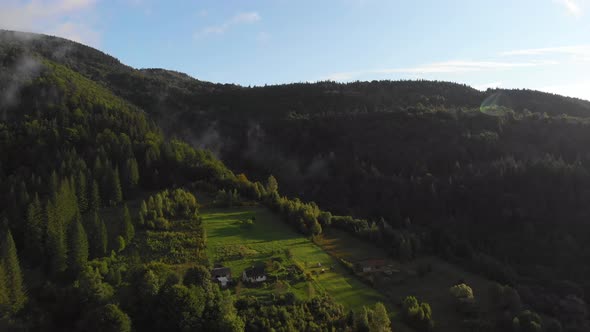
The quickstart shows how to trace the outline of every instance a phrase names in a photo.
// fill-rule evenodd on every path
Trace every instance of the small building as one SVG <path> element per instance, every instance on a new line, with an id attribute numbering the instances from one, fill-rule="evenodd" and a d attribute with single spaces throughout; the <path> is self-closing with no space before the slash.
<path id="1" fill-rule="evenodd" d="M 263 282 L 267 280 L 267 276 L 266 275 L 264 266 L 252 266 L 252 267 L 245 269 L 243 272 L 242 278 L 244 282 L 255 283 Z"/>
<path id="2" fill-rule="evenodd" d="M 379 259 L 372 259 L 368 260 L 362 261 L 356 264 L 356 270 L 363 273 L 381 271 L 387 266 L 387 262 L 385 260 Z"/>
<path id="3" fill-rule="evenodd" d="M 222 266 L 214 268 L 211 272 L 211 275 L 212 281 L 217 282 L 222 286 L 220 287 L 227 287 L 231 281 L 231 269 L 227 267 L 223 267 Z"/>

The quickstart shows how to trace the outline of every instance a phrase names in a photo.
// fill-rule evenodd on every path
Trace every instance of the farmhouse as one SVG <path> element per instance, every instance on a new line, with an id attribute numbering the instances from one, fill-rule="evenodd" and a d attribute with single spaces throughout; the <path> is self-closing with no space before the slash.
<path id="1" fill-rule="evenodd" d="M 387 263 L 385 260 L 377 259 L 371 259 L 369 260 L 361 261 L 356 264 L 356 270 L 359 272 L 364 272 L 362 273 L 370 272 L 374 272 L 383 270 L 384 267 L 386 267 Z"/>
<path id="2" fill-rule="evenodd" d="M 222 267 L 217 267 L 212 270 L 211 273 L 212 280 L 216 282 L 220 283 L 221 287 L 227 287 L 228 285 L 231 281 L 231 269 L 227 267 L 224 267 L 220 266 Z"/>
<path id="3" fill-rule="evenodd" d="M 245 269 L 243 273 L 242 278 L 244 282 L 257 283 L 262 282 L 267 280 L 264 267 L 262 266 L 252 266 L 252 267 Z"/>

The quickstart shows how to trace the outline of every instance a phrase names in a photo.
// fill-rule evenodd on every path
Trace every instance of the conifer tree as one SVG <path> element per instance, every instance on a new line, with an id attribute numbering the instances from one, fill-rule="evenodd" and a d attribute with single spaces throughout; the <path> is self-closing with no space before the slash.
<path id="1" fill-rule="evenodd" d="M 102 257 L 106 255 L 108 246 L 108 236 L 106 226 L 103 220 L 99 217 L 97 212 L 94 212 L 89 221 L 88 234 L 90 253 L 93 258 Z"/>
<path id="2" fill-rule="evenodd" d="M 127 205 L 125 204 L 123 208 L 123 219 L 121 225 L 121 230 L 120 235 L 125 239 L 126 243 L 130 243 L 133 238 L 135 234 L 135 230 L 132 221 L 130 213 Z"/>
<path id="3" fill-rule="evenodd" d="M 100 219 L 100 230 L 101 248 L 105 249 L 104 250 L 104 252 L 105 256 L 108 252 L 108 241 L 109 237 L 108 236 L 108 232 L 106 224 L 103 219 Z"/>
<path id="4" fill-rule="evenodd" d="M 51 175 L 50 177 L 49 184 L 49 189 L 52 196 L 54 198 L 58 191 L 59 180 L 57 174 L 55 170 L 54 170 Z"/>
<path id="5" fill-rule="evenodd" d="M 148 209 L 145 200 L 142 200 L 138 214 L 138 225 L 142 226 L 141 227 L 145 226 L 146 220 L 147 214 L 148 216 Z"/>
<path id="6" fill-rule="evenodd" d="M 57 210 L 52 202 L 48 201 L 46 208 L 47 225 L 46 228 L 46 247 L 49 258 L 48 261 L 48 269 L 51 274 L 56 275 L 64 271 L 67 266 L 67 250 L 65 238 L 65 233 L 63 225 L 60 221 L 57 214 Z"/>
<path id="7" fill-rule="evenodd" d="M 278 183 L 276 179 L 273 175 L 270 175 L 268 178 L 266 188 L 267 194 L 271 195 L 279 193 L 278 192 Z"/>
<path id="8" fill-rule="evenodd" d="M 101 203 L 100 193 L 100 189 L 98 184 L 96 180 L 94 180 L 92 184 L 92 187 L 90 193 L 90 198 L 89 207 L 91 211 L 95 211 L 95 212 L 99 210 Z"/>
<path id="9" fill-rule="evenodd" d="M 43 243 L 44 228 L 43 217 L 43 210 L 38 195 L 35 195 L 33 202 L 30 203 L 27 210 L 24 238 L 25 252 L 27 258 L 32 262 L 39 262 L 41 259 L 44 252 Z"/>
<path id="10" fill-rule="evenodd" d="M 121 186 L 121 185 L 118 168 L 115 168 L 115 169 L 111 174 L 110 184 L 111 188 L 111 193 L 110 191 L 111 196 L 110 198 L 112 203 L 116 205 L 122 201 L 123 197 Z"/>
<path id="11" fill-rule="evenodd" d="M 23 277 L 20 265 L 17 251 L 11 232 L 7 229 L 2 236 L 2 244 L 1 259 L 6 277 L 6 284 L 8 287 L 8 295 L 11 312 L 17 312 L 22 308 L 26 300 L 23 282 Z"/>
<path id="12" fill-rule="evenodd" d="M 29 196 L 26 184 L 24 180 L 22 180 L 19 185 L 18 196 L 18 201 L 20 206 L 26 206 L 29 202 Z"/>
<path id="13" fill-rule="evenodd" d="M 370 324 L 371 328 L 371 331 L 382 332 L 391 331 L 391 322 L 386 308 L 381 302 L 375 303 L 375 307 L 371 314 L 371 320 Z"/>
<path id="14" fill-rule="evenodd" d="M 138 164 L 135 158 L 131 158 L 126 161 L 126 162 L 123 179 L 124 178 L 125 187 L 128 189 L 133 189 L 137 187 L 139 180 L 139 171 Z"/>
<path id="15" fill-rule="evenodd" d="M 87 212 L 88 208 L 88 199 L 87 186 L 87 182 L 85 174 L 81 171 L 80 171 L 76 179 L 76 194 L 78 201 L 78 206 L 80 210 L 81 213 Z"/>
<path id="16" fill-rule="evenodd" d="M 77 198 L 75 194 L 75 189 L 70 179 L 66 178 L 61 182 L 59 186 L 59 190 L 56 198 L 54 202 L 56 210 L 56 214 L 58 219 L 66 228 L 79 212 L 78 206 L 78 202 Z"/>
<path id="17" fill-rule="evenodd" d="M 4 267 L 4 263 L 0 260 L 0 315 L 5 311 L 9 310 L 10 304 L 9 291 L 8 282 L 6 274 Z"/>
<path id="18" fill-rule="evenodd" d="M 94 162 L 93 171 L 94 176 L 95 174 L 95 178 L 100 179 L 104 176 L 104 168 L 103 163 L 100 158 L 101 157 L 97 156 Z"/>
<path id="19" fill-rule="evenodd" d="M 89 252 L 88 243 L 88 239 L 84 228 L 78 215 L 70 225 L 68 233 L 68 268 L 73 275 L 78 275 L 87 264 Z"/>

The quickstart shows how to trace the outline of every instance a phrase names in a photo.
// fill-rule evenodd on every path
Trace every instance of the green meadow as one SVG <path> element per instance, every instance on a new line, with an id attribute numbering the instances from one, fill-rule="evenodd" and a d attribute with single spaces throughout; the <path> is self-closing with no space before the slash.
<path id="1" fill-rule="evenodd" d="M 355 309 L 366 305 L 370 306 L 379 301 L 383 302 L 384 298 L 376 291 L 362 282 L 338 262 L 310 240 L 293 230 L 276 215 L 264 208 L 258 207 L 243 207 L 245 208 L 203 209 L 201 213 L 207 234 L 207 254 L 211 261 L 231 268 L 234 280 L 240 279 L 243 269 L 256 264 L 265 264 L 269 271 L 273 271 L 273 262 L 278 261 L 287 271 L 296 271 L 305 278 L 290 278 L 284 274 L 286 278 L 278 277 L 279 282 L 270 280 L 262 285 L 251 287 L 234 283 L 233 291 L 240 296 L 250 295 L 263 296 L 291 291 L 299 298 L 304 299 L 314 295 L 327 293 L 348 309 Z M 244 222 L 253 218 L 254 222 L 250 225 Z"/>

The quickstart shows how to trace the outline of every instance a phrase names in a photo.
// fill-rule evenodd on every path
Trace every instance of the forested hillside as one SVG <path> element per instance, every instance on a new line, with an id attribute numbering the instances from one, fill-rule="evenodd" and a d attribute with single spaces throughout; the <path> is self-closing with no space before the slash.
<path id="1" fill-rule="evenodd" d="M 239 194 L 271 208 L 302 234 L 318 236 L 328 229 L 340 229 L 373 244 L 392 259 L 409 262 L 431 254 L 502 284 L 491 291 L 497 298 L 497 317 L 478 320 L 476 330 L 520 330 L 583 331 L 588 330 L 587 301 L 590 271 L 585 263 L 590 257 L 590 207 L 590 102 L 528 90 L 476 90 L 462 84 L 422 81 L 324 82 L 255 87 L 206 83 L 180 73 L 157 69 L 135 70 L 112 57 L 85 46 L 58 38 L 0 31 L 0 116 L 0 183 L 4 221 L 3 266 L 0 296 L 11 317 L 6 324 L 22 324 L 33 316 L 30 326 L 50 326 L 55 329 L 87 328 L 96 315 L 115 315 L 122 325 L 153 326 L 146 314 L 163 302 L 170 305 L 182 302 L 197 320 L 183 322 L 183 327 L 211 329 L 243 328 L 243 322 L 228 298 L 209 284 L 183 285 L 165 267 L 138 259 L 127 245 L 134 238 L 129 227 L 102 221 L 102 211 L 115 211 L 125 225 L 125 203 L 143 199 L 147 194 L 170 188 L 208 188 L 231 201 Z M 313 320 L 318 328 L 358 328 L 357 313 L 349 315 L 327 298 L 285 309 L 298 324 Z M 150 218 L 145 211 L 132 217 L 137 230 L 158 230 L 166 213 L 157 208 Z M 151 295 L 130 293 L 140 283 L 152 283 Z M 419 330 L 433 327 L 409 315 L 406 323 Z M 422 308 L 415 298 L 402 303 L 409 313 Z M 197 206 L 194 211 L 195 237 L 201 236 Z M 51 305 L 86 303 L 61 312 Z M 14 262 L 16 249 L 24 271 L 18 271 Z M 196 266 L 208 264 L 205 252 Z M 249 175 L 235 176 L 217 158 L 236 172 Z M 280 315 L 268 309 L 269 321 Z"/>
<path id="2" fill-rule="evenodd" d="M 202 191 L 238 190 L 246 197 L 261 201 L 267 197 L 279 200 L 276 184 L 267 186 L 236 176 L 208 152 L 194 149 L 182 141 L 165 139 L 155 123 L 135 106 L 116 96 L 105 87 L 92 81 L 67 67 L 25 50 L 2 45 L 2 121 L 0 125 L 0 185 L 2 201 L 0 280 L 0 326 L 2 330 L 109 331 L 151 330 L 164 331 L 208 330 L 241 331 L 245 327 L 244 318 L 252 313 L 245 309 L 238 313 L 233 297 L 210 281 L 211 264 L 204 250 L 206 241 L 197 201 L 190 190 L 198 188 Z M 258 316 L 259 324 L 269 327 L 280 325 L 273 317 L 279 308 L 286 327 L 300 329 L 324 329 L 334 326 L 345 327 L 350 324 L 342 307 L 330 299 L 319 296 L 309 301 L 285 302 L 282 296 L 273 303 L 252 304 L 268 310 L 267 316 Z M 182 255 L 173 252 L 170 234 L 183 235 L 186 242 L 173 250 L 181 250 Z M 167 257 L 164 262 L 147 254 L 145 246 Z M 181 269 L 169 263 L 171 258 L 184 261 Z M 319 224 L 313 215 L 310 226 Z"/>

